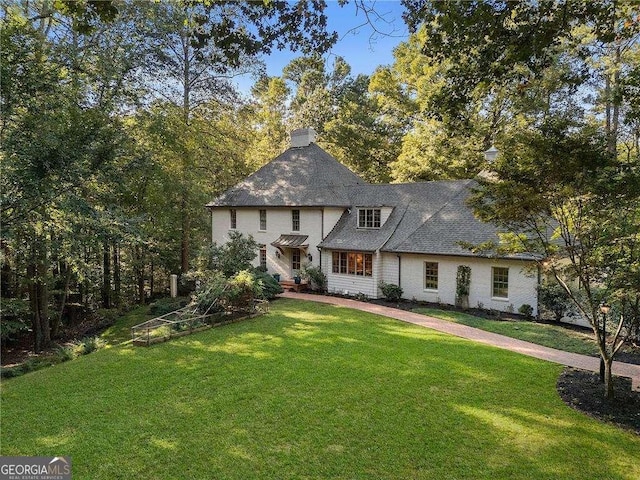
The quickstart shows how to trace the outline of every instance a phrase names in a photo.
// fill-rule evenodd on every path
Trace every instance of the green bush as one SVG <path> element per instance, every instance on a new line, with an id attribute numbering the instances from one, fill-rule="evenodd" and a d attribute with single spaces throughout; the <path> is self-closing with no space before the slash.
<path id="1" fill-rule="evenodd" d="M 199 285 L 192 297 L 192 300 L 196 305 L 198 311 L 204 314 L 205 312 L 212 313 L 224 311 L 224 298 L 227 288 L 227 280 L 221 271 L 217 271 L 202 272 L 199 281 Z"/>
<path id="2" fill-rule="evenodd" d="M 301 277 L 306 280 L 310 282 L 312 290 L 326 291 L 327 284 L 327 280 L 326 276 L 319 267 L 314 266 L 310 265 L 307 265 L 302 268 L 301 273 Z"/>
<path id="3" fill-rule="evenodd" d="M 538 299 L 540 306 L 546 311 L 552 313 L 555 320 L 559 322 L 565 316 L 571 316 L 574 312 L 575 306 L 562 286 L 555 282 L 550 282 L 540 285 L 538 288 Z"/>
<path id="4" fill-rule="evenodd" d="M 264 288 L 263 283 L 258 281 L 253 273 L 247 270 L 243 270 L 228 280 L 225 298 L 229 306 L 238 308 L 242 308 L 252 304 L 253 299 L 263 297 L 263 292 Z"/>
<path id="5" fill-rule="evenodd" d="M 59 348 L 57 355 L 62 362 L 74 359 L 84 355 L 88 354 L 105 347 L 107 343 L 106 341 L 98 337 L 85 337 L 87 338 L 72 342 L 69 344 Z"/>
<path id="6" fill-rule="evenodd" d="M 388 283 L 380 282 L 379 287 L 386 300 L 392 302 L 396 302 L 400 300 L 403 293 L 403 289 L 399 286 L 394 284 Z"/>
<path id="7" fill-rule="evenodd" d="M 241 232 L 229 232 L 229 242 L 219 246 L 214 243 L 210 249 L 210 262 L 208 268 L 221 271 L 227 277 L 231 277 L 242 271 L 251 268 L 251 262 L 257 256 L 259 248 L 258 244 L 250 234 L 246 238 Z"/>
<path id="8" fill-rule="evenodd" d="M 275 279 L 273 276 L 266 273 L 257 269 L 254 273 L 255 277 L 257 281 L 262 282 L 263 288 L 262 298 L 269 300 L 273 300 L 276 296 L 284 291 L 280 284 Z"/>
<path id="9" fill-rule="evenodd" d="M 522 315 L 526 316 L 527 318 L 531 318 L 533 314 L 533 308 L 531 305 L 527 304 L 522 304 L 518 310 L 518 312 Z"/>
<path id="10" fill-rule="evenodd" d="M 150 304 L 149 311 L 151 315 L 157 316 L 161 316 L 166 314 L 180 309 L 184 307 L 189 304 L 189 299 L 185 297 L 179 297 L 175 298 L 166 298 L 160 299 Z"/>
<path id="11" fill-rule="evenodd" d="M 29 303 L 27 300 L 7 298 L 9 299 L 2 299 L 2 307 L 0 310 L 0 338 L 3 342 L 7 340 L 15 338 L 29 329 L 30 319 L 29 314 Z"/>
<path id="12" fill-rule="evenodd" d="M 11 367 L 2 367 L 0 370 L 0 378 L 11 378 L 15 377 L 50 366 L 68 361 L 93 352 L 106 346 L 107 342 L 99 337 L 88 337 L 81 340 L 73 342 L 58 348 L 54 353 L 32 358 L 19 365 Z"/>

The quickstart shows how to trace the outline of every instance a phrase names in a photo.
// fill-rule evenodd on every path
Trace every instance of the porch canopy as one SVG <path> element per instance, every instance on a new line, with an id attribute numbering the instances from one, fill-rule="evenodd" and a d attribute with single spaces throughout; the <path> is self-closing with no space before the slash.
<path id="1" fill-rule="evenodd" d="M 271 245 L 280 249 L 285 248 L 308 248 L 307 235 L 283 234 L 277 239 L 271 243 Z"/>

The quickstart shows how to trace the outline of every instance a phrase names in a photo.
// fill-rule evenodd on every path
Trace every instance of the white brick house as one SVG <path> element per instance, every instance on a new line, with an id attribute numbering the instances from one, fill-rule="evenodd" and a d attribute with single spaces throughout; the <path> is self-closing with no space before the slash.
<path id="1" fill-rule="evenodd" d="M 219 244 L 227 241 L 229 232 L 234 230 L 252 235 L 262 247 L 254 265 L 264 265 L 270 273 L 278 273 L 284 279 L 291 279 L 305 262 L 320 266 L 327 276 L 329 292 L 366 295 L 374 299 L 381 295 L 378 286 L 380 282 L 399 284 L 404 289 L 404 298 L 449 304 L 456 302 L 456 274 L 459 264 L 471 267 L 469 305 L 504 311 L 517 311 L 524 304 L 530 305 L 536 315 L 538 274 L 533 257 L 525 255 L 506 257 L 480 255 L 463 248 L 460 244 L 478 244 L 498 239 L 496 227 L 477 220 L 466 203 L 473 180 L 438 181 L 404 184 L 368 184 L 315 144 L 315 133 L 311 128 L 292 132 L 292 146 L 275 159 L 207 205 L 212 214 L 212 240 Z"/>

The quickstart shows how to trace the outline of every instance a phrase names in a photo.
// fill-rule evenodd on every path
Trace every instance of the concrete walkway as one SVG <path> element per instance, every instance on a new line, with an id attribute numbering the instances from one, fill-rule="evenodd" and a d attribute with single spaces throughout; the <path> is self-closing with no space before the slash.
<path id="1" fill-rule="evenodd" d="M 344 298 L 311 294 L 284 292 L 280 297 L 312 301 L 342 306 L 384 316 L 478 342 L 509 350 L 540 359 L 568 366 L 595 372 L 599 372 L 600 360 L 596 357 L 567 352 L 539 345 L 448 321 L 412 312 Z M 614 375 L 632 378 L 632 390 L 640 391 L 640 365 L 614 361 L 612 369 Z"/>

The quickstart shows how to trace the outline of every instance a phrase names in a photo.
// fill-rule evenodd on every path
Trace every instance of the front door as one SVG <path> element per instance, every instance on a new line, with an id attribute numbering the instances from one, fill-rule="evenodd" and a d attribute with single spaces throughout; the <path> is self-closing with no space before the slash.
<path id="1" fill-rule="evenodd" d="M 291 276 L 293 277 L 299 275 L 300 271 L 301 254 L 300 249 L 295 248 L 291 248 Z"/>

